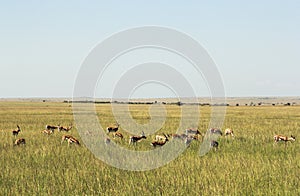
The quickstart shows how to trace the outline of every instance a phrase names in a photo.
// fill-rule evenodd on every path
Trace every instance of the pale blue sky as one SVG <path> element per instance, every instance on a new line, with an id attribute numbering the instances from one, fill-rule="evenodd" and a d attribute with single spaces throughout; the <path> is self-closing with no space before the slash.
<path id="1" fill-rule="evenodd" d="M 149 25 L 167 26 L 188 34 L 205 47 L 216 63 L 222 76 L 227 96 L 300 96 L 300 11 L 300 1 L 273 1 L 268 1 L 208 1 L 5 1 L 0 2 L 0 97 L 71 97 L 74 83 L 77 73 L 83 60 L 96 45 L 109 36 L 117 32 L 134 27 Z M 154 96 L 156 91 L 149 87 L 147 92 Z"/>

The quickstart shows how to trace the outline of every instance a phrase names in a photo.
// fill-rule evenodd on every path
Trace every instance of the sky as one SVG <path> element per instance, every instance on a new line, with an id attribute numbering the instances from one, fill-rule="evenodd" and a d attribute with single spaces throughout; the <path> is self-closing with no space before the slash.
<path id="1" fill-rule="evenodd" d="M 119 32 L 132 28 L 147 26 L 158 26 L 171 28 L 186 34 L 193 38 L 204 47 L 215 63 L 222 78 L 226 96 L 231 97 L 260 96 L 300 96 L 300 11 L 300 1 L 268 1 L 195 1 L 71 1 L 12 1 L 0 1 L 0 98 L 55 97 L 72 97 L 75 81 L 82 64 L 94 48 L 105 39 Z M 142 63 L 143 60 L 136 61 L 132 60 L 144 55 L 147 60 L 160 60 L 168 57 L 170 64 L 176 68 L 188 63 L 180 60 L 175 54 L 168 54 L 164 51 L 154 50 L 143 51 L 138 51 L 128 56 L 119 57 L 124 60 L 111 66 L 106 72 L 107 83 L 99 78 L 99 84 L 95 89 L 95 96 L 104 97 L 111 97 L 113 85 L 117 82 L 120 77 L 120 66 L 125 66 L 121 70 L 126 71 L 132 64 Z M 144 84 L 130 94 L 134 97 L 169 97 L 174 95 L 171 89 L 161 85 L 151 84 Z M 192 79 L 192 73 L 188 73 L 187 69 L 179 69 L 188 79 L 190 74 L 197 96 L 208 96 L 210 91 L 204 79 L 200 80 Z"/>

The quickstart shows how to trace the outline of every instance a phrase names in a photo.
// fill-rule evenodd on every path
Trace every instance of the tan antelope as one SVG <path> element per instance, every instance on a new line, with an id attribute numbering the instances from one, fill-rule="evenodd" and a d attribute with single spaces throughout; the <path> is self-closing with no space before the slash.
<path id="1" fill-rule="evenodd" d="M 163 135 L 165 136 L 156 135 L 155 141 L 151 142 L 151 145 L 154 147 L 158 146 L 162 146 L 166 144 L 166 142 L 170 141 L 168 140 L 168 136 L 164 134 Z"/>
<path id="2" fill-rule="evenodd" d="M 20 138 L 16 140 L 15 139 L 14 146 L 18 146 L 22 144 L 25 145 L 26 143 L 24 138 Z"/>
<path id="3" fill-rule="evenodd" d="M 119 124 L 117 122 L 116 125 L 107 127 L 106 131 L 107 129 L 107 133 L 113 132 L 117 132 L 119 128 Z"/>
<path id="4" fill-rule="evenodd" d="M 14 136 L 17 136 L 21 130 L 18 124 L 17 126 L 17 130 L 13 130 L 12 133 Z"/>
<path id="5" fill-rule="evenodd" d="M 54 129 L 51 129 L 49 130 L 46 129 L 40 132 L 48 135 L 50 135 L 54 133 Z"/>
<path id="6" fill-rule="evenodd" d="M 64 143 L 62 142 L 67 141 L 68 142 L 68 146 L 73 143 L 78 144 L 76 145 L 80 145 L 79 141 L 74 137 L 70 135 L 63 135 L 62 138 L 61 143 Z"/>
<path id="7" fill-rule="evenodd" d="M 292 134 L 291 137 L 289 137 L 282 135 L 275 135 L 274 138 L 274 142 L 277 143 L 280 141 L 284 141 L 285 143 L 285 144 L 289 141 L 295 141 L 295 138 Z"/>
<path id="8" fill-rule="evenodd" d="M 58 129 L 60 131 L 66 131 L 67 132 L 71 130 L 72 129 L 72 125 L 71 125 L 67 127 L 59 126 Z"/>
<path id="9" fill-rule="evenodd" d="M 163 133 L 163 135 L 156 135 L 155 137 L 155 141 L 162 141 L 169 140 L 167 139 L 171 136 L 168 134 L 167 135 Z"/>
<path id="10" fill-rule="evenodd" d="M 114 138 L 117 138 L 115 137 L 123 139 L 123 134 L 119 132 L 114 132 L 113 135 Z"/>
<path id="11" fill-rule="evenodd" d="M 225 136 L 232 135 L 230 136 L 234 137 L 234 133 L 232 129 L 228 128 L 226 129 L 225 129 L 224 134 Z"/>
<path id="12" fill-rule="evenodd" d="M 141 136 L 130 136 L 129 141 L 129 146 L 131 144 L 135 144 L 136 146 L 136 143 L 140 141 L 142 139 L 146 139 L 147 138 L 144 133 L 143 130 Z"/>

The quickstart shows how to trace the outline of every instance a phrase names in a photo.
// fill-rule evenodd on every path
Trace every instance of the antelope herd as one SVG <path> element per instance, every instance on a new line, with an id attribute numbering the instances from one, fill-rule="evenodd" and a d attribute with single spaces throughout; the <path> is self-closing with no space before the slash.
<path id="1" fill-rule="evenodd" d="M 46 125 L 44 130 L 41 131 L 41 133 L 48 135 L 54 134 L 54 132 L 56 129 L 60 132 L 63 131 L 68 132 L 72 129 L 72 125 L 71 125 L 67 127 L 62 126 L 58 125 Z M 75 137 L 74 137 L 70 135 L 63 135 L 62 138 L 61 143 L 63 143 L 63 141 L 67 141 L 68 145 L 68 146 L 73 143 L 80 145 L 79 139 L 78 141 Z M 26 140 L 24 138 L 20 138 L 15 140 L 13 145 L 15 146 L 24 145 L 26 144 Z M 18 136 L 21 129 L 19 125 L 17 125 L 17 130 L 13 130 L 12 133 L 14 137 Z"/>
<path id="2" fill-rule="evenodd" d="M 162 133 L 162 135 L 155 135 L 154 140 L 149 144 L 154 147 L 159 147 L 164 145 L 171 139 L 177 139 L 182 140 L 188 147 L 193 140 L 198 140 L 203 139 L 204 135 L 197 129 L 192 128 L 188 128 L 181 134 L 168 134 Z M 45 129 L 40 132 L 48 136 L 54 134 L 55 130 L 68 132 L 72 129 L 72 125 L 66 127 L 59 125 L 46 125 Z M 111 133 L 113 134 L 113 139 L 121 138 L 121 141 L 124 137 L 123 134 L 119 130 L 119 126 L 121 126 L 117 123 L 112 126 L 108 126 L 106 129 L 108 135 Z M 274 145 L 281 141 L 285 143 L 285 147 L 287 142 L 291 141 L 291 142 L 296 140 L 295 136 L 291 135 L 290 137 L 283 135 L 274 135 Z M 136 146 L 138 142 L 141 142 L 142 140 L 147 138 L 144 132 L 142 130 L 141 135 L 133 135 L 129 136 L 129 145 L 133 145 Z M 74 143 L 75 144 L 80 145 L 80 141 L 71 135 L 63 135 L 61 139 L 61 145 L 65 140 L 69 146 Z M 223 135 L 222 131 L 218 128 L 210 128 L 205 134 L 212 135 L 217 135 L 221 136 Z M 210 139 L 210 147 L 217 151 L 219 147 L 219 144 L 215 137 Z M 224 132 L 224 137 L 232 136 L 233 140 L 235 136 L 233 129 L 227 128 Z M 14 146 L 25 145 L 26 143 L 24 138 L 19 138 L 14 141 Z M 12 131 L 12 136 L 17 137 L 21 131 L 20 125 L 17 125 L 17 129 Z M 111 140 L 109 137 L 105 138 L 105 144 L 110 144 Z"/>

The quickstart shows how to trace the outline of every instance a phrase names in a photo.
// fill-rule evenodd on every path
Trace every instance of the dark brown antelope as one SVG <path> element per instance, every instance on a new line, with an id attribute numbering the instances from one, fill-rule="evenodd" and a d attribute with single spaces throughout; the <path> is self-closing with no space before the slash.
<path id="1" fill-rule="evenodd" d="M 63 135 L 62 138 L 61 143 L 64 143 L 62 142 L 67 141 L 68 142 L 68 146 L 73 143 L 78 144 L 76 145 L 80 145 L 79 141 L 74 137 L 70 135 Z"/>
<path id="2" fill-rule="evenodd" d="M 51 125 L 47 125 L 45 126 L 46 130 L 54 130 L 59 128 L 60 126 L 61 125 L 55 126 Z"/>
<path id="3" fill-rule="evenodd" d="M 20 138 L 16 140 L 15 139 L 14 146 L 18 146 L 22 144 L 25 145 L 26 143 L 24 138 Z"/>
<path id="4" fill-rule="evenodd" d="M 17 126 L 17 130 L 13 130 L 12 133 L 14 136 L 17 136 L 21 130 L 18 124 Z"/>
<path id="5" fill-rule="evenodd" d="M 107 127 L 106 131 L 107 129 L 107 133 L 113 132 L 117 132 L 119 128 L 119 124 L 117 122 L 116 125 Z"/>
<path id="6" fill-rule="evenodd" d="M 214 148 L 216 152 L 218 149 L 219 143 L 217 141 L 213 140 L 212 140 L 210 144 L 211 148 Z"/>
<path id="7" fill-rule="evenodd" d="M 129 141 L 129 146 L 131 144 L 135 144 L 136 146 L 136 143 L 140 141 L 142 139 L 146 139 L 147 138 L 144 133 L 145 132 L 142 132 L 141 136 L 130 136 Z"/>

